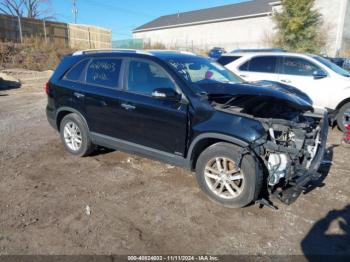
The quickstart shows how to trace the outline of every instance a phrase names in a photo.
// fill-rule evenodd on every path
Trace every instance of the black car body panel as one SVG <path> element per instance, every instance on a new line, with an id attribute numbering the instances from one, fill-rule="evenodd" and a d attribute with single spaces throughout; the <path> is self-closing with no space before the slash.
<path id="1" fill-rule="evenodd" d="M 299 192 L 306 182 L 297 182 L 298 188 L 291 186 L 296 180 L 304 175 L 309 179 L 316 177 L 314 168 L 320 164 L 324 152 L 327 135 L 326 115 L 315 113 L 310 100 L 305 94 L 292 87 L 273 82 L 263 81 L 255 83 L 202 83 L 199 88 L 190 84 L 168 63 L 168 59 L 197 59 L 198 57 L 191 54 L 175 52 L 153 52 L 149 53 L 127 51 L 123 52 L 96 52 L 67 55 L 56 69 L 49 82 L 48 101 L 46 111 L 49 122 L 55 129 L 60 129 L 60 121 L 64 115 L 74 112 L 78 114 L 86 123 L 93 142 L 99 145 L 141 154 L 166 162 L 188 168 L 193 170 L 197 156 L 204 147 L 218 141 L 226 141 L 242 147 L 242 154 L 249 152 L 261 160 L 264 170 L 268 173 L 268 161 L 265 154 L 289 154 L 289 170 L 282 188 L 286 190 L 291 188 Z M 133 61 L 148 61 L 162 68 L 180 90 L 183 99 L 177 101 L 156 99 L 152 96 L 136 94 L 127 90 L 127 81 L 128 65 Z M 107 58 L 120 60 L 119 82 L 117 88 L 107 88 L 86 83 L 87 66 L 76 81 L 65 80 L 65 75 L 81 61 L 88 59 L 88 66 L 94 59 Z M 280 196 L 285 203 L 293 202 L 293 197 Z M 273 192 L 280 183 L 271 186 Z M 168 86 L 159 86 L 160 89 Z"/>

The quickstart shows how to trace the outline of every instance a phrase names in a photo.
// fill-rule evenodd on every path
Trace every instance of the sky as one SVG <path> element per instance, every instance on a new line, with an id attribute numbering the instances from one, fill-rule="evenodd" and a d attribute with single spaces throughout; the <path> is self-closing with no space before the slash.
<path id="1" fill-rule="evenodd" d="M 77 23 L 84 24 L 89 24 L 111 29 L 113 33 L 113 40 L 125 39 L 132 38 L 131 30 L 160 16 L 211 7 L 241 2 L 246 0 L 76 0 L 78 12 L 77 17 Z M 67 22 L 74 23 L 72 11 L 72 0 L 51 0 L 53 13 L 57 21 Z"/>

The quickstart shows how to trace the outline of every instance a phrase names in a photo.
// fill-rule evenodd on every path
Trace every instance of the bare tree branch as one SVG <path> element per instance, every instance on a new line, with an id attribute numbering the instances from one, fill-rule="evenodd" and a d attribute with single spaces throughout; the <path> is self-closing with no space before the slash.
<path id="1" fill-rule="evenodd" d="M 24 0 L 24 4 L 26 9 L 28 19 L 29 18 L 42 18 L 46 19 L 53 16 L 51 1 L 49 0 Z"/>
<path id="2" fill-rule="evenodd" d="M 32 18 L 37 18 L 35 19 L 41 18 L 45 19 L 52 18 L 53 16 L 51 0 L 0 0 L 0 12 L 11 15 Z"/>
<path id="3" fill-rule="evenodd" d="M 23 5 L 25 0 L 0 0 L 1 12 L 2 12 L 6 14 L 18 16 L 22 16 L 23 14 Z"/>

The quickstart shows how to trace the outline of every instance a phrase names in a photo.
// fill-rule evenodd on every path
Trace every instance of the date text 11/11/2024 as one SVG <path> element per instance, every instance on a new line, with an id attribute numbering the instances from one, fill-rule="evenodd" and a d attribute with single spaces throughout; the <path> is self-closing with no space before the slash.
<path id="1" fill-rule="evenodd" d="M 173 255 L 169 256 L 128 256 L 128 261 L 220 261 L 219 257 L 217 256 L 210 256 L 206 255 L 200 256 L 176 256 Z"/>

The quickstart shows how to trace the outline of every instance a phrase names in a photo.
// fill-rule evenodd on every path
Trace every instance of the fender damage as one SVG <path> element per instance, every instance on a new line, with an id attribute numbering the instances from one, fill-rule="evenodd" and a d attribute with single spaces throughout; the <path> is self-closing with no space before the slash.
<path id="1" fill-rule="evenodd" d="M 249 144 L 248 148 L 242 151 L 242 157 L 248 150 L 254 152 L 260 159 L 263 164 L 267 177 L 266 183 L 268 192 L 276 196 L 285 204 L 290 204 L 294 202 L 308 186 L 311 181 L 319 179 L 321 175 L 318 170 L 323 158 L 326 148 L 326 144 L 329 124 L 326 110 L 315 110 L 312 106 L 309 101 L 290 89 L 284 89 L 285 87 L 278 86 L 272 87 L 267 85 L 263 86 L 242 84 L 240 85 L 222 85 L 218 88 L 209 87 L 205 89 L 208 93 L 208 98 L 212 105 L 216 110 L 255 119 L 259 121 L 265 130 L 265 134 L 257 140 Z"/>

